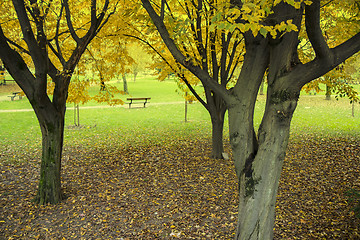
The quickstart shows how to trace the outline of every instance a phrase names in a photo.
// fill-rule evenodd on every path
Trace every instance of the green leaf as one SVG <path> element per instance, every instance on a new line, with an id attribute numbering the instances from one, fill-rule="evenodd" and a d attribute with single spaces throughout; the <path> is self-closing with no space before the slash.
<path id="1" fill-rule="evenodd" d="M 265 28 L 261 28 L 260 31 L 259 31 L 262 36 L 266 37 L 268 32 Z"/>

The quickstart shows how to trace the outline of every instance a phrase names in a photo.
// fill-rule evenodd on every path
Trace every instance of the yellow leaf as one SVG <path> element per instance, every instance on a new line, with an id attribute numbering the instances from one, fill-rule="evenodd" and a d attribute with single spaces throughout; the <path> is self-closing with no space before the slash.
<path id="1" fill-rule="evenodd" d="M 246 5 L 245 4 L 242 8 L 243 11 L 247 14 L 251 12 L 251 9 Z"/>

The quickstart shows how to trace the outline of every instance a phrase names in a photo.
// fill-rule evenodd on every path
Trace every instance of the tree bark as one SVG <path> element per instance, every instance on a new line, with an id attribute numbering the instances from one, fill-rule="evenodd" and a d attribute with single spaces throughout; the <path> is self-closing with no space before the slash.
<path id="1" fill-rule="evenodd" d="M 42 137 L 42 154 L 41 161 L 40 178 L 38 190 L 36 198 L 36 202 L 40 204 L 50 203 L 53 204 L 60 202 L 62 198 L 61 187 L 61 180 L 60 176 L 61 172 L 61 160 L 63 143 L 64 121 L 64 116 L 51 116 L 51 122 L 41 121 L 39 120 L 41 129 Z"/>
<path id="2" fill-rule="evenodd" d="M 239 212 L 237 230 L 235 239 L 254 239 L 258 240 L 263 239 L 273 239 L 273 234 L 275 215 L 275 207 L 277 191 L 289 136 L 291 119 L 296 106 L 297 99 L 288 99 L 281 102 L 268 104 L 259 131 L 258 147 L 256 144 L 255 134 L 251 134 L 251 129 L 242 130 L 243 133 L 248 132 L 244 136 L 239 135 L 237 140 L 233 137 L 232 143 L 234 154 L 233 154 L 235 162 L 242 162 L 241 167 L 236 168 L 239 179 Z M 234 114 L 232 110 L 229 110 L 229 115 L 232 111 L 231 123 L 237 118 L 241 118 L 245 117 L 238 113 Z M 232 127 L 232 136 L 236 133 Z M 239 143 L 244 141 L 246 144 Z"/>

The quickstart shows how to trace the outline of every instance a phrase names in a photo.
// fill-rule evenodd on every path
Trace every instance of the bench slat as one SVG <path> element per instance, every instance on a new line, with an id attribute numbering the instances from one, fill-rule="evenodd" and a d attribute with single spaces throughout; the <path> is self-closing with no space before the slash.
<path id="1" fill-rule="evenodd" d="M 138 98 L 127 98 L 127 100 L 131 102 L 127 103 L 129 104 L 129 108 L 131 108 L 131 104 L 136 103 L 132 101 L 140 101 L 140 100 L 144 101 L 143 104 L 144 104 L 144 108 L 146 107 L 146 103 L 148 103 L 148 100 L 152 99 L 149 97 L 145 97 L 141 98 L 137 97 Z"/>
<path id="2" fill-rule="evenodd" d="M 147 98 L 127 98 L 127 100 L 148 100 L 152 98 L 149 97 L 145 97 Z"/>

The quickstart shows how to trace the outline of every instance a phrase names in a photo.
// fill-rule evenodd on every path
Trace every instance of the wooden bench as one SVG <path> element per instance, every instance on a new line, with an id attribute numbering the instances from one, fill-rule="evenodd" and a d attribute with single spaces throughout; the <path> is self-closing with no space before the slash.
<path id="1" fill-rule="evenodd" d="M 22 99 L 22 97 L 21 92 L 14 92 L 11 94 L 13 95 L 7 96 L 11 98 L 11 101 L 14 101 L 15 97 L 19 97 L 17 98 Z"/>
<path id="2" fill-rule="evenodd" d="M 0 80 L 0 85 L 7 85 L 6 82 L 15 82 L 15 80 L 9 80 L 4 79 Z"/>
<path id="3" fill-rule="evenodd" d="M 142 101 L 141 103 L 145 104 L 144 105 L 144 109 L 146 107 L 146 103 L 148 103 L 148 100 L 152 99 L 149 97 L 145 97 L 143 98 L 127 98 L 127 100 L 131 102 L 127 103 L 129 104 L 129 108 L 131 108 L 131 104 L 138 103 L 137 101 Z"/>

